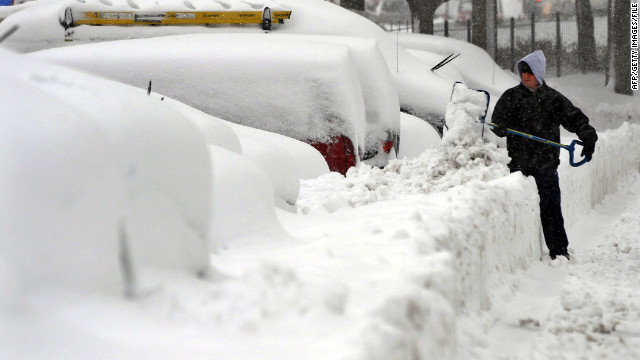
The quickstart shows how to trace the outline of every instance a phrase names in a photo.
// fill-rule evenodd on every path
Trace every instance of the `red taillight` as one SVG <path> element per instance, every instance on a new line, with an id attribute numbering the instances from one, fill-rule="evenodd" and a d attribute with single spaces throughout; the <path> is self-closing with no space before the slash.
<path id="1" fill-rule="evenodd" d="M 323 156 L 328 164 L 329 170 L 341 173 L 341 174 L 345 176 L 348 169 L 356 165 L 357 161 L 356 153 L 353 144 L 349 138 L 343 135 L 338 135 L 326 143 L 310 142 L 308 143 L 318 150 Z"/>
<path id="2" fill-rule="evenodd" d="M 383 149 L 385 153 L 390 153 L 394 146 L 394 144 L 392 140 L 388 140 L 384 142 Z"/>

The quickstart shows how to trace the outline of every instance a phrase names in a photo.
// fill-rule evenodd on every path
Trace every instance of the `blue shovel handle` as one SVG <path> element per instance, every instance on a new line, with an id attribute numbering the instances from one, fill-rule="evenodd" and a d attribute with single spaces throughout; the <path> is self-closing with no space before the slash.
<path id="1" fill-rule="evenodd" d="M 580 166 L 584 164 L 589 160 L 589 156 L 585 156 L 582 160 L 578 162 L 574 162 L 574 157 L 575 145 L 577 144 L 581 146 L 583 146 L 583 142 L 579 140 L 573 140 L 570 145 L 566 146 L 565 149 L 569 150 L 570 160 L 570 164 L 572 167 L 576 167 Z"/>
<path id="2" fill-rule="evenodd" d="M 583 142 L 579 140 L 573 140 L 570 145 L 567 145 L 555 142 L 532 135 L 511 129 L 507 129 L 507 132 L 519 136 L 540 142 L 553 146 L 562 148 L 568 150 L 570 154 L 570 165 L 573 167 L 577 167 L 582 165 L 590 160 L 590 156 L 585 156 L 585 158 L 578 162 L 574 162 L 574 158 L 575 146 L 577 144 L 583 147 Z M 488 125 L 495 128 L 499 126 L 492 123 L 485 123 Z"/>

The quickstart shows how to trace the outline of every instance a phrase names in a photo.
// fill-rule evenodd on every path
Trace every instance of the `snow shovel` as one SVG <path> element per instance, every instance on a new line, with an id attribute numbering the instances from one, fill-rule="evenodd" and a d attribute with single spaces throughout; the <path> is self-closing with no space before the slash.
<path id="1" fill-rule="evenodd" d="M 529 134 L 515 130 L 507 129 L 507 132 L 513 134 L 550 145 L 568 150 L 570 155 L 570 165 L 574 167 L 580 166 L 587 162 L 588 158 L 586 157 L 578 162 L 574 162 L 574 153 L 576 144 L 583 146 L 583 142 L 579 140 L 573 140 L 570 145 L 558 143 L 542 138 Z M 485 123 L 493 128 L 498 127 L 496 124 L 490 123 Z"/>
<path id="2" fill-rule="evenodd" d="M 452 91 L 450 97 L 450 103 L 454 101 L 454 95 L 456 95 L 458 90 L 461 86 L 469 90 L 477 92 L 485 96 L 485 100 L 481 102 L 477 101 L 481 99 L 474 100 L 474 104 L 484 109 L 484 113 L 479 118 L 480 123 L 485 123 L 485 119 L 487 114 L 490 101 L 490 95 L 488 91 L 481 89 L 473 89 L 469 88 L 460 81 L 455 81 L 453 85 Z M 482 128 L 482 138 L 484 138 L 484 125 Z M 445 121 L 444 127 L 449 129 Z M 464 99 L 468 101 L 470 99 Z M 453 54 L 449 55 L 452 56 Z"/>

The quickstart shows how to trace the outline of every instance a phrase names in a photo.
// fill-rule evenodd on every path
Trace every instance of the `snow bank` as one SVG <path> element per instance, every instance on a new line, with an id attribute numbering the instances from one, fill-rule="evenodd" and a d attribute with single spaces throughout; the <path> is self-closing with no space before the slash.
<path id="1" fill-rule="evenodd" d="M 329 173 L 329 169 L 327 163 L 321 153 L 310 145 L 300 141 L 275 133 L 252 128 L 224 121 L 240 136 L 244 136 L 257 137 L 274 145 L 286 149 L 289 156 L 293 158 L 294 163 L 297 168 L 295 172 L 288 174 L 282 172 L 278 173 L 278 177 L 284 177 L 297 176 L 295 193 L 297 198 L 298 186 L 298 179 L 311 179 Z"/>
<path id="2" fill-rule="evenodd" d="M 125 202 L 124 179 L 118 172 L 117 161 L 106 136 L 94 123 L 86 121 L 88 116 L 73 107 L 73 102 L 54 97 L 11 73 L 14 69 L 8 64 L 1 69 L 0 102 L 3 112 L 0 121 L 1 150 L 0 154 L 3 170 L 0 174 L 0 251 L 3 261 L 3 282 L 13 277 L 14 290 L 6 289 L 8 294 L 20 292 L 20 288 L 36 287 L 46 284 L 79 288 L 84 290 L 120 293 L 125 289 L 120 271 L 118 232 Z M 13 56 L 3 51 L 3 58 Z"/>
<path id="3" fill-rule="evenodd" d="M 605 196 L 618 190 L 618 184 L 637 172 L 640 168 L 640 149 L 637 145 L 640 141 L 640 125 L 625 123 L 620 128 L 597 133 L 599 138 L 596 144 L 596 149 L 592 161 L 580 167 L 575 168 L 571 167 L 568 160 L 569 156 L 567 151 L 561 151 L 561 165 L 559 169 L 560 183 L 562 194 L 562 204 L 565 223 L 569 226 L 577 221 L 580 216 L 587 212 L 603 200 Z M 580 149 L 578 145 L 575 156 L 579 158 Z M 566 144 L 570 143 L 571 138 L 562 139 Z"/>
<path id="4" fill-rule="evenodd" d="M 515 175 L 487 182 L 475 182 L 446 191 L 391 200 L 332 214 L 328 227 L 306 226 L 302 232 L 307 234 L 305 241 L 297 246 L 261 246 L 258 251 L 248 246 L 232 248 L 216 255 L 213 260 L 218 270 L 230 277 L 231 281 L 215 285 L 216 301 L 201 295 L 190 301 L 204 304 L 200 310 L 219 320 L 222 326 L 242 330 L 251 345 L 260 338 L 260 359 L 312 357 L 321 349 L 332 349 L 323 353 L 325 359 L 352 358 L 356 359 L 425 358 L 456 359 L 460 328 L 455 321 L 457 314 L 465 309 L 486 308 L 490 302 L 485 284 L 489 273 L 495 269 L 506 271 L 526 266 L 528 259 L 539 255 L 537 234 L 525 234 L 526 228 L 536 224 L 538 206 L 533 183 Z M 227 350 L 235 354 L 249 343 L 227 343 Z M 483 244 L 499 229 L 503 230 L 504 237 L 495 238 L 494 244 Z M 274 351 L 267 343 L 288 345 Z M 369 219 L 366 226 L 354 219 Z"/>
<path id="5" fill-rule="evenodd" d="M 346 206 L 353 207 L 391 199 L 409 199 L 418 194 L 429 194 L 429 204 L 438 204 L 437 208 L 420 214 L 419 219 L 428 219 L 429 226 L 439 226 L 434 235 L 433 230 L 422 232 L 438 239 L 436 244 L 429 245 L 429 249 L 445 249 L 453 255 L 457 287 L 453 295 L 454 309 L 487 309 L 490 303 L 487 284 L 489 277 L 495 273 L 508 272 L 525 267 L 540 254 L 538 231 L 531 231 L 539 226 L 538 198 L 535 183 L 517 174 L 506 176 L 509 172 L 506 165 L 509 160 L 504 149 L 499 149 L 492 143 L 485 143 L 481 140 L 478 120 L 485 112 L 486 96 L 459 84 L 460 89 L 454 94 L 453 101 L 449 104 L 446 118 L 449 126 L 439 147 L 424 152 L 418 159 L 392 161 L 385 169 L 373 168 L 364 164 L 350 170 L 345 178 L 332 173 L 313 181 L 303 182 L 298 206 L 302 213 L 317 214 L 337 211 Z"/>
<path id="6" fill-rule="evenodd" d="M 175 110 L 179 111 L 192 121 L 192 122 L 200 131 L 209 145 L 215 145 L 237 153 L 242 155 L 242 147 L 239 138 L 235 131 L 231 128 L 230 123 L 212 116 L 178 101 L 153 93 L 149 96 L 158 97 L 172 106 Z"/>
<path id="7" fill-rule="evenodd" d="M 300 175 L 294 159 L 284 148 L 276 144 L 263 140 L 259 137 L 255 137 L 248 135 L 239 137 L 243 150 L 243 155 L 257 164 L 267 173 L 274 193 L 279 194 L 274 198 L 281 201 L 283 207 L 293 206 L 296 202 L 299 190 L 299 183 Z"/>
<path id="8" fill-rule="evenodd" d="M 211 173 L 205 140 L 188 120 L 170 109 L 159 110 L 156 102 L 134 88 L 84 75 L 73 71 L 4 51 L 2 55 L 6 62 L 2 69 L 2 107 L 7 110 L 1 118 L 4 135 L 2 157 L 10 170 L 3 174 L 3 211 L 8 212 L 2 222 L 3 253 L 13 254 L 7 259 L 25 283 L 54 283 L 88 289 L 104 289 L 112 291 L 121 285 L 124 272 L 131 287 L 135 271 L 152 268 L 171 269 L 195 274 L 203 273 L 209 268 L 208 241 L 211 194 Z"/>
<path id="9" fill-rule="evenodd" d="M 368 319 L 374 327 L 366 327 L 364 339 L 374 339 L 363 347 L 388 358 L 413 351 L 421 356 L 448 359 L 456 358 L 456 344 L 469 336 L 481 339 L 452 323 L 452 317 L 491 309 L 494 301 L 505 294 L 499 291 L 517 270 L 526 268 L 541 257 L 541 238 L 537 189 L 533 180 L 516 173 L 507 175 L 505 151 L 478 142 L 478 126 L 473 120 L 481 113 L 473 102 L 463 101 L 458 104 L 450 104 L 447 118 L 452 126 L 444 136 L 441 147 L 430 153 L 428 157 L 446 159 L 441 173 L 427 171 L 438 167 L 424 164 L 415 167 L 423 170 L 420 176 L 411 173 L 406 178 L 421 179 L 412 183 L 398 181 L 396 173 L 360 165 L 344 177 L 326 176 L 304 184 L 300 202 L 301 212 L 313 217 L 335 216 L 348 217 L 345 207 L 356 206 L 354 215 L 343 222 L 354 221 L 350 226 L 358 226 L 357 219 L 367 217 L 386 220 L 373 225 L 369 235 L 359 235 L 368 239 L 370 257 L 379 257 L 379 264 L 395 263 L 389 256 L 377 253 L 380 237 L 394 243 L 395 251 L 402 253 L 403 264 L 419 261 L 413 277 L 405 275 L 403 280 L 388 276 L 382 277 L 395 285 L 393 295 L 372 289 L 380 299 Z M 640 126 L 625 124 L 621 128 L 601 133 L 594 160 L 581 168 L 568 168 L 567 154 L 563 155 L 560 171 L 563 190 L 563 204 L 568 225 L 605 196 L 616 190 L 617 185 L 639 171 L 639 154 L 628 146 L 636 143 Z M 498 158 L 493 165 L 481 156 L 484 161 L 477 163 L 469 155 L 474 147 Z M 464 174 L 470 178 L 461 178 L 455 175 L 460 165 L 466 165 Z M 390 266 L 384 273 L 402 272 L 403 266 Z M 412 291 L 413 281 L 419 281 L 424 288 Z M 350 239 L 349 246 L 357 246 L 350 240 L 358 238 L 345 233 L 342 237 Z M 331 253 L 343 253 L 340 246 L 331 247 Z M 368 204 L 368 211 L 357 211 L 362 204 Z M 441 334 L 447 334 L 447 341 L 436 341 Z M 413 168 L 396 160 L 391 167 L 401 164 L 408 169 Z M 348 295 L 355 289 L 346 285 Z M 444 261 L 435 261 L 433 256 L 440 256 Z M 411 215 L 399 209 L 412 209 Z M 422 261 L 416 260 L 418 255 L 425 257 Z M 382 321 L 376 314 L 385 314 Z M 371 346 L 383 343 L 389 346 Z"/>
<path id="10" fill-rule="evenodd" d="M 264 171 L 254 163 L 244 158 L 238 154 L 216 146 L 210 146 L 209 149 L 212 157 L 213 179 L 215 186 L 213 190 L 213 209 L 210 221 L 212 225 L 211 241 L 214 248 L 223 247 L 237 239 L 248 238 L 255 239 L 277 237 L 287 237 L 280 225 L 275 214 L 273 190 L 271 182 Z"/>
<path id="11" fill-rule="evenodd" d="M 267 173 L 273 185 L 276 204 L 288 210 L 295 203 L 299 189 L 299 180 L 313 178 L 329 172 L 328 165 L 320 153 L 310 145 L 282 135 L 248 127 L 232 123 L 215 117 L 177 101 L 157 94 L 151 94 L 152 97 L 160 99 L 189 118 L 206 138 L 208 144 L 218 146 L 237 153 L 253 161 Z"/>
<path id="12" fill-rule="evenodd" d="M 405 113 L 401 113 L 401 128 L 400 133 L 401 135 L 398 156 L 399 159 L 410 159 L 418 157 L 421 154 L 428 149 L 436 147 L 440 144 L 441 140 L 440 136 L 434 128 L 422 119 L 416 117 Z"/>

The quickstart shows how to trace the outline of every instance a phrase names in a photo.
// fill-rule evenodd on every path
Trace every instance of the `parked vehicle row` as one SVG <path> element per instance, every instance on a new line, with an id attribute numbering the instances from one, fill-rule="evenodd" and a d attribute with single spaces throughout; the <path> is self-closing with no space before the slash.
<path id="1" fill-rule="evenodd" d="M 285 135 L 312 145 L 324 156 L 331 170 L 345 174 L 348 168 L 365 159 L 382 166 L 397 156 L 399 121 L 398 97 L 391 77 L 374 41 L 361 41 L 318 36 L 293 36 L 269 34 L 189 34 L 167 38 L 163 37 L 105 42 L 50 49 L 28 55 L 80 69 L 134 86 L 145 88 L 151 82 L 151 90 L 188 104 L 209 114 L 232 122 Z"/>

